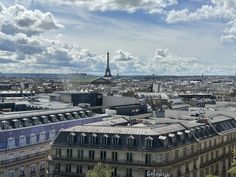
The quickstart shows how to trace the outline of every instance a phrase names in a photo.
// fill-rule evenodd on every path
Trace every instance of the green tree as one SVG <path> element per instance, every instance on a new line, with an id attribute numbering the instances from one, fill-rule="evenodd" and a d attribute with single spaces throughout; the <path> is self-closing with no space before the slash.
<path id="1" fill-rule="evenodd" d="M 112 168 L 110 166 L 102 164 L 103 163 L 98 163 L 93 169 L 88 171 L 86 175 L 86 177 L 111 177 L 112 173 Z"/>
<path id="2" fill-rule="evenodd" d="M 208 175 L 205 177 L 217 177 L 219 176 L 213 175 Z"/>
<path id="3" fill-rule="evenodd" d="M 236 150 L 234 150 L 233 153 L 233 161 L 231 167 L 227 172 L 229 173 L 231 177 L 236 177 Z"/>

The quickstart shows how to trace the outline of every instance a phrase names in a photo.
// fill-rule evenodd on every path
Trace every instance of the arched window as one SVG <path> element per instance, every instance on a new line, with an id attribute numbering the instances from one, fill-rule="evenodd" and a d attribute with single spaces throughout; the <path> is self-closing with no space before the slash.
<path id="1" fill-rule="evenodd" d="M 39 138 L 39 142 L 44 142 L 46 139 L 46 132 L 44 131 L 40 133 Z"/>
<path id="2" fill-rule="evenodd" d="M 113 135 L 112 141 L 112 145 L 115 146 L 119 146 L 120 144 L 120 136 L 119 135 L 115 135 L 114 137 Z"/>
<path id="3" fill-rule="evenodd" d="M 24 135 L 20 135 L 22 136 L 19 136 L 19 146 L 25 146 L 26 144 L 26 137 Z"/>
<path id="4" fill-rule="evenodd" d="M 148 148 L 152 148 L 153 146 L 153 138 L 149 136 L 145 138 L 145 147 Z"/>
<path id="5" fill-rule="evenodd" d="M 134 138 L 135 140 L 134 136 L 130 135 L 131 136 L 127 137 L 127 146 L 131 147 L 134 146 Z"/>
<path id="6" fill-rule="evenodd" d="M 15 148 L 15 139 L 13 137 L 9 137 L 11 138 L 8 138 L 7 146 L 9 150 L 10 149 Z"/>
<path id="7" fill-rule="evenodd" d="M 33 144 L 37 143 L 36 134 L 34 134 L 34 133 L 30 135 L 30 143 Z"/>

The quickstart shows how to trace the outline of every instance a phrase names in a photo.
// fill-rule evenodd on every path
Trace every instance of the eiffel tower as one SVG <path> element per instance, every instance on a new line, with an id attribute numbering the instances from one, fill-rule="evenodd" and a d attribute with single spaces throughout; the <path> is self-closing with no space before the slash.
<path id="1" fill-rule="evenodd" d="M 109 65 L 109 52 L 107 52 L 107 65 L 104 77 L 107 78 L 112 78 L 112 77 Z"/>

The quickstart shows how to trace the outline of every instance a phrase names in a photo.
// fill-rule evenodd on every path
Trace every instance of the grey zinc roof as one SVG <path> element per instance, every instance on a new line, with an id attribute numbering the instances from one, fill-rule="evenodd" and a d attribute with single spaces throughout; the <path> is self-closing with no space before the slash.
<path id="1" fill-rule="evenodd" d="M 178 131 L 182 131 L 186 129 L 181 125 L 179 124 L 172 124 L 174 125 L 169 125 L 161 127 L 155 128 L 150 128 L 142 127 L 144 128 L 136 127 L 121 127 L 123 126 L 117 127 L 99 126 L 93 126 L 89 125 L 83 126 L 78 126 L 66 129 L 62 131 L 76 132 L 93 133 L 99 133 L 118 134 L 123 134 L 142 135 L 158 135 L 165 134 Z"/>
<path id="2" fill-rule="evenodd" d="M 75 107 L 77 108 L 60 109 L 54 110 L 36 110 L 20 112 L 16 112 L 10 113 L 0 114 L 0 121 L 4 120 L 13 119 L 24 118 L 31 117 L 35 117 L 45 115 L 51 115 L 56 114 L 70 112 L 83 110 L 79 107 Z"/>

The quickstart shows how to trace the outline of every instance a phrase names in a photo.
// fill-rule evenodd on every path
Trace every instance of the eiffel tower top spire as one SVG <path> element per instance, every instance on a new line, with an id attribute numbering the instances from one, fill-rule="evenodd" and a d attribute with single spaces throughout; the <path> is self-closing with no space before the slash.
<path id="1" fill-rule="evenodd" d="M 111 78 L 112 77 L 109 64 L 109 52 L 107 52 L 107 64 L 104 77 L 109 78 Z"/>

